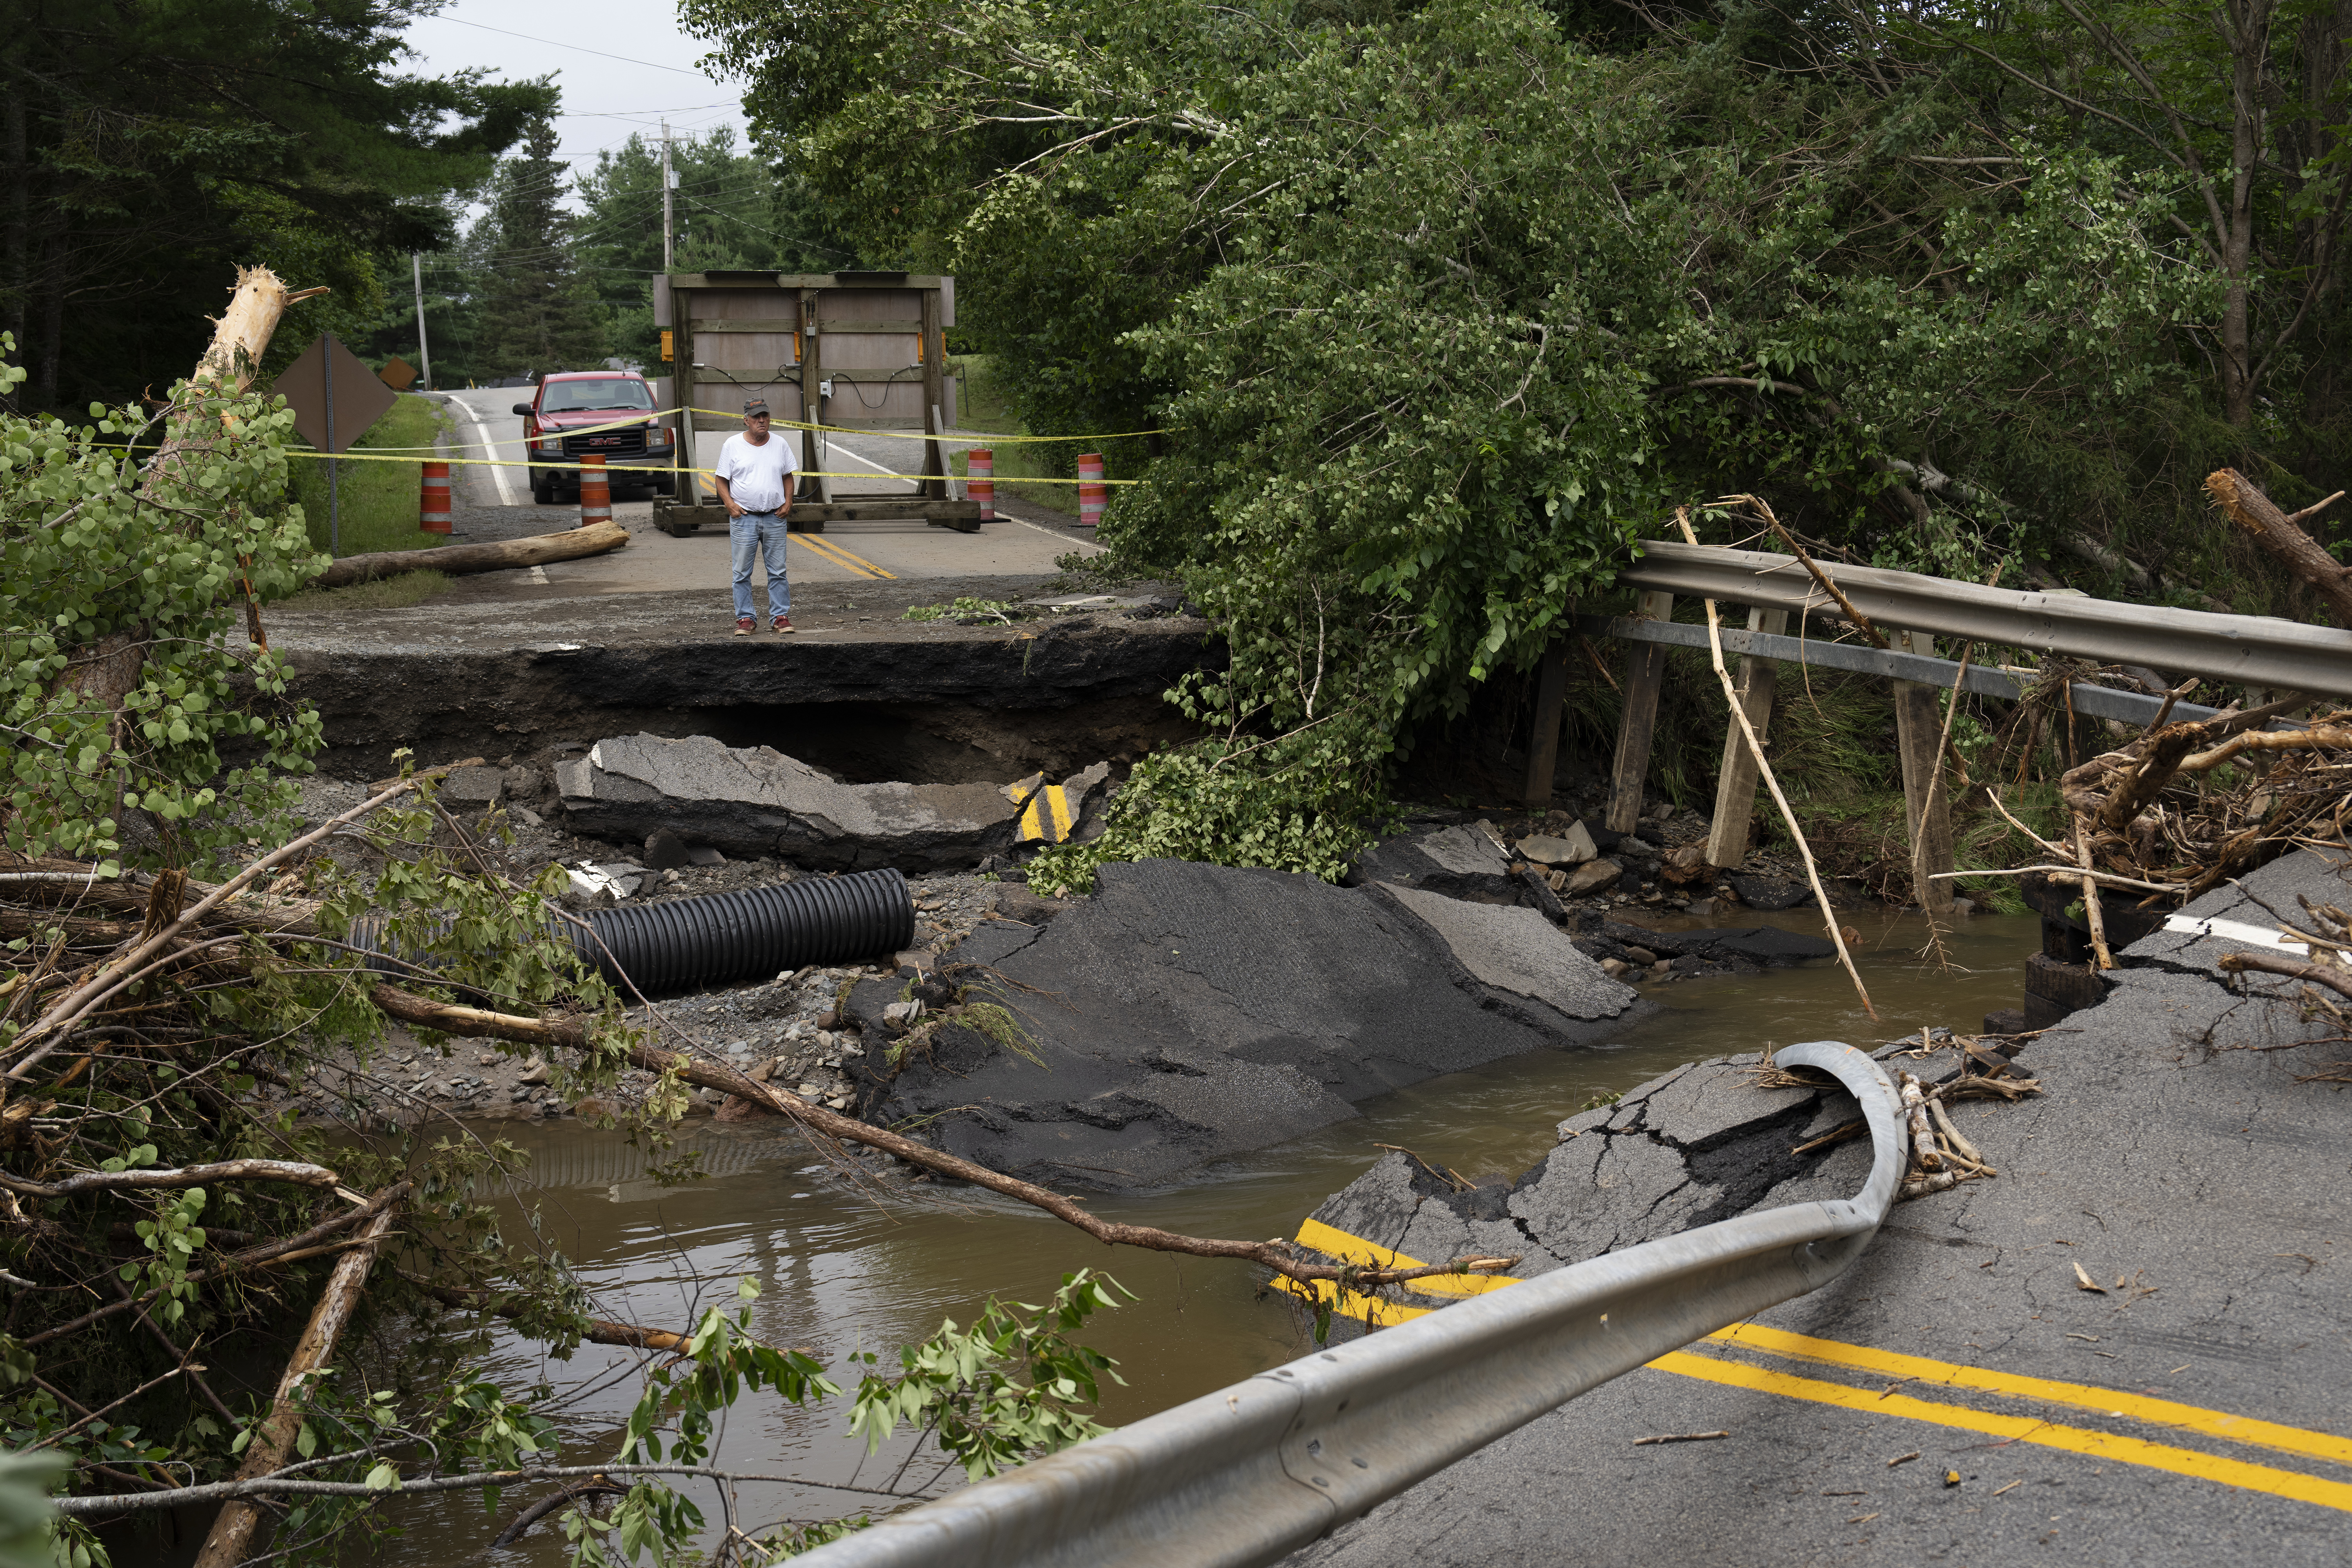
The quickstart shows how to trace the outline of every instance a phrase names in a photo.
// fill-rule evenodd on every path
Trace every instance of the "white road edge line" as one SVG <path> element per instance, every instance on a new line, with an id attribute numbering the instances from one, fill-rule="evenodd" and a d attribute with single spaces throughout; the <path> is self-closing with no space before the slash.
<path id="1" fill-rule="evenodd" d="M 2164 929 L 2170 933 L 2252 943 L 2289 952 L 2308 952 L 2307 944 L 2288 936 L 2282 931 L 2221 918 L 2190 916 L 2176 914 L 2168 916 Z"/>
<path id="2" fill-rule="evenodd" d="M 480 447 L 486 452 L 494 453 L 497 445 L 485 422 L 476 409 L 452 395 L 451 401 L 466 411 L 468 419 L 481 437 Z M 503 506 L 512 507 L 519 504 L 514 497 L 506 469 L 502 466 L 489 468 Z"/>
<path id="3" fill-rule="evenodd" d="M 1009 521 L 1083 549 L 1101 553 L 1107 547 L 1000 512 L 995 520 Z M 879 472 L 898 476 L 895 471 L 852 450 L 836 438 L 829 446 L 829 452 L 848 457 Z"/>

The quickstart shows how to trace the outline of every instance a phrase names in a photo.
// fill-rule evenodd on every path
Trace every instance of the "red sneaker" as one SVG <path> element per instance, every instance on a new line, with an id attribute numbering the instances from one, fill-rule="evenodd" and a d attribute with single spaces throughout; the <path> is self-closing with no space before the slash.
<path id="1" fill-rule="evenodd" d="M 789 616 L 776 616 L 772 622 L 772 632 L 777 634 L 792 633 L 796 630 L 793 625 Z"/>
<path id="2" fill-rule="evenodd" d="M 754 633 L 756 628 L 754 620 L 748 616 L 738 619 L 735 623 L 735 636 L 749 636 Z"/>

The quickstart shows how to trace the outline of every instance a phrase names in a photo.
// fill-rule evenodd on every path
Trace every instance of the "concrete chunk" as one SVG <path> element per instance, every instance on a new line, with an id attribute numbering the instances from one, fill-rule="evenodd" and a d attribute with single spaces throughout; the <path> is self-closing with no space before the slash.
<path id="1" fill-rule="evenodd" d="M 1520 841 L 1517 847 L 1522 856 L 1530 861 L 1555 867 L 1580 865 L 1596 858 L 1600 852 L 1585 825 L 1578 821 L 1559 835 L 1533 835 Z"/>

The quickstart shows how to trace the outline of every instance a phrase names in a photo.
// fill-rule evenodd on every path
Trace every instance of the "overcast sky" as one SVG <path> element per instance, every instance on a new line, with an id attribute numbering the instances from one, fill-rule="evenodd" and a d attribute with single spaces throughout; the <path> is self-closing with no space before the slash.
<path id="1" fill-rule="evenodd" d="M 680 30 L 674 7 L 663 0 L 456 0 L 440 15 L 413 23 L 406 37 L 415 56 L 405 68 L 422 75 L 446 75 L 466 68 L 488 68 L 510 81 L 553 74 L 563 93 L 558 156 L 570 161 L 575 172 L 593 169 L 598 150 L 619 147 L 635 130 L 657 140 L 660 121 L 667 119 L 674 134 L 702 133 L 722 125 L 735 128 L 740 146 L 749 144 L 737 89 L 719 84 L 695 68 L 705 46 Z"/>

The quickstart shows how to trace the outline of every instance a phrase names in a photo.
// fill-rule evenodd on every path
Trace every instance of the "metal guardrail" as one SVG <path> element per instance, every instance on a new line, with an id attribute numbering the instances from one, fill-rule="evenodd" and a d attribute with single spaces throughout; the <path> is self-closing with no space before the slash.
<path id="1" fill-rule="evenodd" d="M 817 1568 L 1097 1568 L 1117 1563 L 1182 1568 L 1270 1563 L 1582 1393 L 1718 1329 L 1833 1281 L 1866 1247 L 1893 1203 L 1907 1155 L 1896 1097 L 1884 1071 L 1863 1051 L 1825 1040 L 1780 1050 L 1778 1063 L 1817 1067 L 1834 1075 L 1861 1103 L 1874 1144 L 1871 1176 L 1856 1198 L 1793 1205 L 1735 1218 L 1563 1268 L 1299 1360 L 894 1517 L 801 1559 Z"/>
<path id="2" fill-rule="evenodd" d="M 1890 627 L 2122 664 L 2136 664 L 2270 689 L 2352 697 L 2352 632 L 2271 618 L 2237 616 L 2001 589 L 1881 569 L 1838 565 L 1828 570 L 1840 589 L 1862 613 Z M 1619 581 L 1643 590 L 1805 613 L 1838 610 L 1793 557 L 1662 540 L 1643 541 L 1643 558 L 1620 575 Z"/>
<path id="3" fill-rule="evenodd" d="M 1960 670 L 1956 661 L 1826 640 L 1751 632 L 1725 625 L 1719 630 L 1726 655 L 1748 654 L 1824 668 L 1882 675 L 1949 690 Z M 1622 617 L 1580 616 L 1576 627 L 1588 635 L 1704 650 L 1708 647 L 1708 632 L 1703 625 Z M 2076 714 L 2142 726 L 2151 723 L 2163 706 L 2161 697 L 2087 683 L 2072 683 L 2072 707 Z M 2032 676 L 1971 663 L 1962 684 L 1966 691 L 2004 701 L 2021 700 Z M 2174 705 L 2169 717 L 2179 722 L 2202 722 L 2221 716 L 2222 710 L 2182 701 Z"/>

